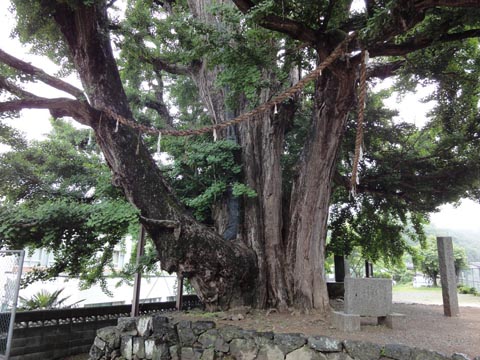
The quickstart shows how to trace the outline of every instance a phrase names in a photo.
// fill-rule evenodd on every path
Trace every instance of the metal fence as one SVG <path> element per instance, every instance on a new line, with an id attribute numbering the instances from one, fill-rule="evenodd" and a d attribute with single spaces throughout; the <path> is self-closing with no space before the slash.
<path id="1" fill-rule="evenodd" d="M 480 291 L 480 268 L 470 268 L 468 269 L 462 270 L 459 277 L 459 283 L 467 286 L 475 288 L 478 291 Z"/>
<path id="2" fill-rule="evenodd" d="M 10 352 L 13 332 L 18 295 L 23 264 L 24 256 L 24 251 L 0 250 L 0 336 L 0 358 L 8 360 Z"/>

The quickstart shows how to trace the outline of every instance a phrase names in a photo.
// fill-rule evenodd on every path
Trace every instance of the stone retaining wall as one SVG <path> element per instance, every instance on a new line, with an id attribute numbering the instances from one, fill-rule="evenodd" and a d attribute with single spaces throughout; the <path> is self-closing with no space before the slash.
<path id="1" fill-rule="evenodd" d="M 436 352 L 394 344 L 382 346 L 371 343 L 349 340 L 341 341 L 321 336 L 308 337 L 301 334 L 277 334 L 270 332 L 263 333 L 250 330 L 245 330 L 232 326 L 217 328 L 213 321 L 177 321 L 165 316 L 157 315 L 134 318 L 120 318 L 116 327 L 112 326 L 99 330 L 90 351 L 90 360 L 134 360 L 138 359 L 165 360 L 171 359 L 194 360 L 234 359 L 247 360 L 253 359 L 268 360 L 284 359 L 289 360 L 408 360 L 464 360 L 469 358 L 462 354 L 455 354 L 451 357 Z M 480 360 L 479 356 L 473 360 Z"/>

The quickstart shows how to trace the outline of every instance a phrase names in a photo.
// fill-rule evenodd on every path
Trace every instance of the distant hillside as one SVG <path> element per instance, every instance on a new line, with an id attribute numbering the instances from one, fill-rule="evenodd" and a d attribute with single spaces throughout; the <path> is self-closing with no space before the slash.
<path id="1" fill-rule="evenodd" d="M 442 236 L 451 236 L 453 240 L 454 244 L 465 248 L 469 262 L 476 261 L 480 261 L 480 229 L 471 230 L 467 229 L 450 229 L 437 227 L 433 225 L 429 225 L 425 227 L 425 231 L 427 235 Z"/>

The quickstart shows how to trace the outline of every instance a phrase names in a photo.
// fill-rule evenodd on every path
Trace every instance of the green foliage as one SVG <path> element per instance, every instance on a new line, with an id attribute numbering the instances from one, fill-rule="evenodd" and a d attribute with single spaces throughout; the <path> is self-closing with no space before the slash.
<path id="1" fill-rule="evenodd" d="M 31 51 L 35 54 L 48 56 L 53 61 L 62 67 L 62 74 L 69 74 L 73 69 L 69 57 L 67 49 L 62 36 L 53 18 L 56 6 L 58 6 L 57 1 L 53 0 L 46 1 L 28 0 L 11 0 L 11 7 L 12 13 L 16 16 L 17 24 L 13 33 L 22 43 L 31 45 Z"/>
<path id="2" fill-rule="evenodd" d="M 437 278 L 439 274 L 438 252 L 435 237 L 430 237 L 427 242 L 425 247 L 421 248 L 417 247 L 417 253 L 413 260 L 416 267 L 427 277 L 432 280 L 434 286 L 437 286 Z M 456 246 L 454 246 L 454 263 L 456 275 L 458 276 L 461 270 L 465 268 L 467 264 L 467 257 L 464 249 Z"/>
<path id="3" fill-rule="evenodd" d="M 102 280 L 104 267 L 109 264 L 114 246 L 128 233 L 130 225 L 138 221 L 137 212 L 110 183 L 110 172 L 86 130 L 76 130 L 71 125 L 57 120 L 52 122 L 53 131 L 47 140 L 34 143 L 0 155 L 0 246 L 11 248 L 46 248 L 54 253 L 54 265 L 46 269 L 38 268 L 26 275 L 26 283 L 55 276 L 62 272 L 79 277 L 87 284 Z"/>
<path id="4" fill-rule="evenodd" d="M 41 290 L 35 294 L 30 298 L 19 297 L 20 301 L 19 310 L 21 311 L 42 310 L 46 310 L 64 308 L 70 308 L 75 307 L 84 300 L 81 300 L 69 305 L 66 305 L 66 301 L 71 297 L 69 296 L 60 299 L 60 296 L 64 289 L 62 288 L 51 293 L 44 289 Z"/>
<path id="5" fill-rule="evenodd" d="M 475 289 L 477 288 L 467 286 L 462 284 L 459 284 L 457 287 L 459 293 L 462 294 L 470 294 L 476 296 L 480 295 L 480 293 Z"/>
<path id="6" fill-rule="evenodd" d="M 257 194 L 250 188 L 240 182 L 241 166 L 237 164 L 236 157 L 240 147 L 232 141 L 226 140 L 211 142 L 204 138 L 196 138 L 194 139 L 171 139 L 165 146 L 173 156 L 174 160 L 167 173 L 180 199 L 187 205 L 192 208 L 197 219 L 210 222 L 212 206 L 230 190 L 235 197 L 245 196 L 253 198 Z"/>

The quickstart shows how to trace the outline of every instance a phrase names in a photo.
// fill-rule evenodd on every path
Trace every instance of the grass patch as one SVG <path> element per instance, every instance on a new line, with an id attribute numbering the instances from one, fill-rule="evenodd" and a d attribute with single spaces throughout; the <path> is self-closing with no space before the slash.
<path id="1" fill-rule="evenodd" d="M 411 292 L 422 291 L 420 292 L 428 291 L 437 292 L 441 292 L 441 287 L 420 287 L 416 288 L 411 284 L 399 284 L 394 286 L 393 287 L 393 291 L 404 292 L 404 291 Z"/>

